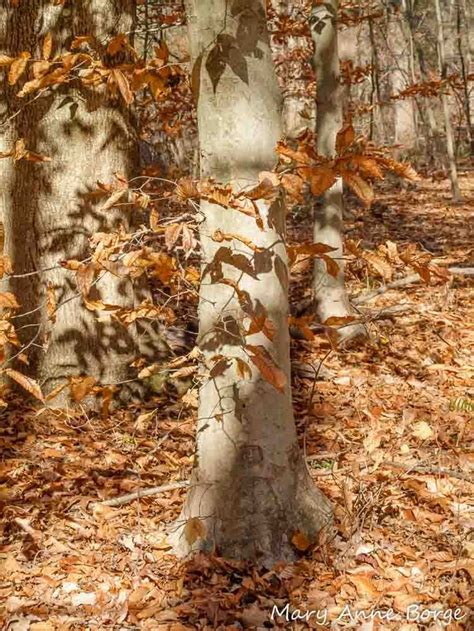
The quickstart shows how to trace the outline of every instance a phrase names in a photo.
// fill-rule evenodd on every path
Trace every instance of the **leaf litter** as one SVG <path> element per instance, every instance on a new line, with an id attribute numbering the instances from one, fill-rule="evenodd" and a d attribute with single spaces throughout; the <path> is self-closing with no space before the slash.
<path id="1" fill-rule="evenodd" d="M 13 630 L 132 629 L 180 631 L 186 629 L 318 628 L 316 619 L 289 622 L 284 618 L 271 619 L 272 607 L 328 611 L 327 629 L 348 605 L 354 611 L 394 609 L 402 622 L 358 622 L 351 628 L 412 630 L 438 627 L 403 621 L 403 613 L 414 602 L 432 610 L 472 606 L 473 544 L 469 536 L 473 524 L 472 477 L 472 355 L 473 277 L 451 276 L 447 282 L 439 279 L 384 291 L 359 308 L 366 316 L 400 304 L 413 308 L 369 323 L 373 339 L 369 344 L 334 350 L 325 334 L 293 342 L 293 361 L 317 367 L 323 357 L 331 375 L 313 385 L 310 374 L 294 374 L 293 390 L 299 434 L 314 480 L 334 504 L 337 532 L 335 538 L 309 550 L 302 532 L 293 536 L 298 562 L 265 570 L 246 563 L 199 555 L 184 563 L 174 557 L 163 530 L 179 513 L 185 491 L 178 488 L 112 508 L 99 502 L 150 487 L 188 479 L 193 460 L 195 409 L 174 394 L 164 393 L 145 404 L 117 411 L 105 418 L 37 410 L 18 398 L 2 414 L 1 439 L 2 455 L 0 488 L 2 548 L 0 554 L 0 612 L 3 628 Z M 388 186 L 369 211 L 352 205 L 347 237 L 372 254 L 364 261 L 349 252 L 347 274 L 351 295 L 359 295 L 380 285 L 399 270 L 394 248 L 403 255 L 412 245 L 431 255 L 434 264 L 444 267 L 472 263 L 473 250 L 468 227 L 473 215 L 472 205 L 449 205 L 447 185 L 424 181 L 411 190 L 395 191 Z M 306 298 L 310 265 L 293 269 L 292 303 L 297 304 Z M 311 229 L 308 219 L 290 219 L 290 242 L 302 242 Z M 466 199 L 473 199 L 473 175 L 461 177 Z M 449 630 L 469 629 L 468 619 L 448 624 Z M 201 524 L 190 524 L 191 536 L 198 536 Z M 331 628 L 349 628 L 348 622 L 338 621 Z M 384 266 L 375 261 L 385 251 Z"/>

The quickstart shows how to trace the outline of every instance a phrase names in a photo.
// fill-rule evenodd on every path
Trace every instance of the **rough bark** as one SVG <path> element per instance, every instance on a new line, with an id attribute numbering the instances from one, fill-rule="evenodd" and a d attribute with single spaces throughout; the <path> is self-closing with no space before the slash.
<path id="1" fill-rule="evenodd" d="M 97 181 L 112 182 L 115 172 L 130 177 L 136 165 L 135 143 L 130 112 L 117 101 L 112 102 L 104 90 L 88 90 L 73 83 L 46 91 L 40 98 L 16 97 L 19 86 L 9 86 L 3 77 L 7 114 L 11 116 L 21 109 L 8 126 L 11 139 L 24 138 L 29 149 L 51 157 L 53 161 L 37 164 L 22 160 L 13 165 L 9 160 L 2 160 L 0 176 L 7 237 L 7 249 L 12 258 L 15 274 L 20 275 L 42 270 L 54 269 L 12 280 L 11 285 L 21 304 L 23 314 L 18 321 L 21 340 L 28 348 L 31 370 L 47 393 L 77 374 L 93 375 L 104 384 L 114 384 L 129 379 L 129 365 L 135 350 L 133 331 L 102 317 L 100 323 L 95 314 L 84 307 L 72 273 L 56 267 L 64 259 L 83 260 L 88 254 L 88 239 L 94 232 L 111 230 L 122 222 L 126 227 L 129 219 L 122 213 L 114 211 L 101 212 L 89 195 L 97 186 Z M 25 50 L 35 55 L 45 35 L 51 32 L 56 54 L 77 35 L 94 35 L 102 44 L 118 33 L 131 31 L 134 3 L 130 0 L 93 0 L 56 6 L 47 0 L 30 0 L 2 12 L 0 47 L 13 56 Z M 130 281 L 107 274 L 94 287 L 93 294 L 107 303 L 131 306 L 136 298 Z M 54 287 L 59 307 L 54 323 L 49 319 L 45 306 L 45 291 L 48 284 Z M 60 406 L 67 401 L 67 390 L 54 402 Z"/>
<path id="2" fill-rule="evenodd" d="M 460 202 L 462 198 L 459 186 L 453 135 L 449 97 L 444 92 L 441 96 L 446 136 L 446 149 L 451 185 L 453 201 Z M 434 0 L 435 5 L 437 29 L 438 59 L 442 78 L 446 75 L 446 65 L 445 44 L 443 24 L 443 19 L 441 9 L 440 0 Z"/>
<path id="3" fill-rule="evenodd" d="M 338 52 L 337 19 L 338 1 L 332 0 L 313 9 L 311 29 L 315 49 L 313 61 L 317 84 L 316 141 L 318 154 L 332 158 L 336 152 L 336 137 L 343 124 L 343 114 L 342 91 L 340 87 L 340 68 Z M 325 262 L 319 259 L 315 259 L 313 274 L 313 293 L 316 312 L 320 321 L 324 322 L 331 317 L 344 317 L 352 314 L 348 295 L 345 286 L 343 250 L 343 200 L 342 179 L 339 180 L 315 202 L 313 242 L 327 244 L 336 249 L 329 255 L 336 260 L 339 266 L 339 274 L 335 277 L 329 274 Z M 357 335 L 363 335 L 366 330 L 362 327 L 351 326 L 340 329 L 341 340 Z"/>
<path id="4" fill-rule="evenodd" d="M 331 512 L 326 499 L 313 485 L 298 446 L 291 401 L 288 322 L 288 273 L 285 243 L 285 209 L 280 199 L 272 203 L 258 202 L 265 228 L 259 230 L 254 219 L 236 211 L 205 202 L 200 206 L 203 217 L 200 231 L 203 261 L 199 313 L 200 324 L 199 343 L 208 370 L 218 354 L 229 359 L 229 366 L 213 375 L 204 376 L 200 392 L 195 466 L 183 511 L 170 536 L 178 553 L 183 556 L 194 549 L 217 550 L 225 556 L 251 559 L 268 565 L 294 556 L 290 538 L 301 531 L 313 542 L 322 527 L 330 522 Z M 275 162 L 275 145 L 281 133 L 280 98 L 268 42 L 265 13 L 262 2 L 250 0 L 188 0 L 186 4 L 198 105 L 198 120 L 201 155 L 201 174 L 239 189 L 257 184 L 259 172 L 271 169 Z M 263 346 L 286 376 L 283 392 L 276 390 L 253 365 L 251 377 L 242 378 L 231 358 L 237 358 L 250 364 L 246 344 Z M 261 333 L 246 335 L 248 320 L 242 306 L 242 299 L 256 311 L 265 309 L 275 328 L 273 341 Z M 222 263 L 223 276 L 238 283 L 241 301 L 234 289 L 223 283 L 215 261 L 224 254 L 244 257 L 255 272 L 247 273 L 230 264 Z M 231 241 L 227 252 L 211 238 L 216 230 L 240 235 L 253 241 L 261 250 L 258 254 L 238 240 Z"/>

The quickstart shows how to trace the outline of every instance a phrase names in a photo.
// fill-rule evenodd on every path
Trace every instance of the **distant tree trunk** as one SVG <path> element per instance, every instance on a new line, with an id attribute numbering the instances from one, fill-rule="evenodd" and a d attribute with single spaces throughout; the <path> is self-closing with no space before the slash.
<path id="1" fill-rule="evenodd" d="M 313 10 L 311 22 L 311 31 L 315 49 L 313 61 L 317 84 L 316 147 L 319 154 L 326 157 L 333 157 L 336 152 L 336 137 L 343 124 L 343 111 L 342 92 L 339 79 L 340 75 L 337 35 L 337 21 L 338 0 L 332 0 L 321 5 L 316 5 Z M 315 202 L 313 242 L 327 244 L 336 249 L 329 254 L 338 262 L 340 273 L 335 277 L 329 274 L 325 262 L 319 259 L 315 259 L 313 274 L 313 293 L 317 315 L 322 323 L 331 317 L 343 317 L 351 315 L 352 311 L 345 286 L 343 250 L 343 199 L 342 180 L 338 179 L 336 183 Z M 341 340 L 365 333 L 365 328 L 358 326 L 347 326 L 340 329 Z"/>
<path id="2" fill-rule="evenodd" d="M 331 513 L 326 499 L 313 485 L 297 442 L 291 399 L 288 321 L 288 270 L 285 243 L 285 210 L 281 199 L 257 202 L 264 227 L 260 229 L 253 218 L 237 211 L 204 201 L 200 205 L 203 218 L 200 233 L 203 258 L 199 313 L 199 345 L 206 370 L 200 392 L 196 458 L 191 484 L 181 516 L 171 537 L 179 554 L 185 555 L 193 549 L 217 550 L 225 556 L 251 559 L 270 565 L 279 560 L 293 557 L 291 537 L 300 532 L 313 542 L 322 527 L 329 522 Z M 275 145 L 281 134 L 280 97 L 269 46 L 264 6 L 261 0 L 186 0 L 193 65 L 193 81 L 198 102 L 198 120 L 201 156 L 201 175 L 232 186 L 238 190 L 257 184 L 260 172 L 271 170 L 276 162 Z M 264 333 L 246 334 L 251 311 L 261 314 L 267 313 L 276 333 L 271 341 Z M 269 373 L 277 375 L 277 390 L 248 359 L 252 352 L 246 344 L 261 348 L 255 351 L 260 358 L 266 356 Z M 216 231 L 249 239 L 261 249 L 256 252 L 238 239 L 223 243 L 212 239 Z M 251 375 L 242 372 L 242 361 L 253 367 Z M 216 369 L 212 369 L 219 357 L 225 358 Z M 229 283 L 238 284 L 238 293 Z M 273 360 L 280 372 L 271 368 Z"/>
<path id="3" fill-rule="evenodd" d="M 444 152 L 444 144 L 440 136 L 440 132 L 432 104 L 431 98 L 421 97 L 418 102 L 420 117 L 427 129 L 429 139 L 426 152 L 428 160 L 432 163 Z M 408 3 L 406 15 L 411 38 L 418 63 L 422 81 L 429 81 L 429 74 L 422 43 L 417 36 L 416 21 L 416 12 L 415 14 L 416 3 Z"/>
<path id="4" fill-rule="evenodd" d="M 399 12 L 390 16 L 387 28 L 387 39 L 392 63 L 390 74 L 391 91 L 394 96 L 405 90 L 409 82 L 407 80 L 410 76 L 410 56 L 403 23 L 403 14 Z M 416 134 L 413 99 L 404 99 L 400 98 L 393 101 L 394 123 L 394 143 L 402 146 L 401 152 L 405 154 L 416 149 Z"/>
<path id="5" fill-rule="evenodd" d="M 448 162 L 453 200 L 457 202 L 462 199 L 458 181 L 458 177 L 454 145 L 449 98 L 447 94 L 443 93 L 441 97 L 443 109 L 446 137 L 446 150 Z M 446 77 L 446 62 L 444 34 L 440 0 L 434 0 L 436 13 L 437 31 L 438 55 L 440 71 L 442 77 Z"/>
<path id="6" fill-rule="evenodd" d="M 464 46 L 463 41 L 463 10 L 459 1 L 456 8 L 457 45 L 461 68 L 461 77 L 463 82 L 464 100 L 463 104 L 466 121 L 466 125 L 469 145 L 470 155 L 474 157 L 474 126 L 472 121 L 469 85 L 469 80 L 468 76 L 470 68 L 469 51 L 469 45 Z M 469 30 L 468 16 L 464 12 L 464 26 L 467 33 L 469 39 Z"/>
<path id="7" fill-rule="evenodd" d="M 23 137 L 29 150 L 52 157 L 52 161 L 37 164 L 22 160 L 13 165 L 9 159 L 0 163 L 0 177 L 7 236 L 7 249 L 12 258 L 15 274 L 41 273 L 14 279 L 11 284 L 21 304 L 23 314 L 18 321 L 21 340 L 28 348 L 31 369 L 47 393 L 74 375 L 92 375 L 104 384 L 114 384 L 129 379 L 129 364 L 134 356 L 134 340 L 131 332 L 109 318 L 97 319 L 96 314 L 85 308 L 77 292 L 73 273 L 57 267 L 61 261 L 67 259 L 83 260 L 88 254 L 88 238 L 97 231 L 105 232 L 122 223 L 127 226 L 127 216 L 117 211 L 101 212 L 90 194 L 97 186 L 97 182 L 112 182 L 115 172 L 130 177 L 136 164 L 135 142 L 129 112 L 119 101 L 112 102 L 103 89 L 89 90 L 72 84 L 50 89 L 36 99 L 15 97 L 20 85 L 9 86 L 4 78 L 8 116 L 12 116 L 8 143 Z M 45 36 L 52 33 L 55 54 L 76 35 L 94 35 L 102 45 L 118 33 L 132 29 L 134 1 L 98 0 L 55 6 L 48 0 L 28 0 L 1 12 L 0 47 L 14 57 L 24 50 L 38 55 Z M 92 291 L 92 296 L 108 303 L 130 306 L 134 303 L 134 293 L 129 279 L 119 279 L 106 272 Z M 54 323 L 49 319 L 45 305 L 47 284 L 53 287 L 59 306 Z M 67 391 L 63 391 L 54 403 L 61 405 L 67 401 Z"/>

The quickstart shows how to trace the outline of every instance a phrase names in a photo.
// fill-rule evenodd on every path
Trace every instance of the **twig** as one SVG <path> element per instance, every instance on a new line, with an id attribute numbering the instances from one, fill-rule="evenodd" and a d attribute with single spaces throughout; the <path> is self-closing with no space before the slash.
<path id="1" fill-rule="evenodd" d="M 122 505 L 143 497 L 147 497 L 174 490 L 188 487 L 190 481 L 186 480 L 149 488 L 139 489 L 131 493 L 108 500 L 106 500 L 99 502 L 95 502 L 95 505 L 113 507 Z"/>
<path id="2" fill-rule="evenodd" d="M 42 533 L 34 529 L 26 519 L 18 518 L 20 517 L 15 517 L 13 521 L 25 532 L 32 537 L 35 541 L 39 541 L 42 537 Z"/>
<path id="3" fill-rule="evenodd" d="M 465 473 L 458 471 L 451 470 L 445 467 L 435 467 L 416 465 L 412 466 L 396 461 L 386 461 L 384 464 L 398 468 L 405 469 L 407 473 L 412 472 L 424 474 L 437 474 L 468 481 L 474 484 L 474 473 Z"/>
<path id="4" fill-rule="evenodd" d="M 399 288 L 419 282 L 421 278 L 419 274 L 416 273 L 411 275 L 398 279 L 374 290 L 360 295 L 351 300 L 352 304 L 357 305 L 361 305 L 390 290 Z M 453 275 L 474 276 L 474 267 L 450 267 L 446 269 Z"/>

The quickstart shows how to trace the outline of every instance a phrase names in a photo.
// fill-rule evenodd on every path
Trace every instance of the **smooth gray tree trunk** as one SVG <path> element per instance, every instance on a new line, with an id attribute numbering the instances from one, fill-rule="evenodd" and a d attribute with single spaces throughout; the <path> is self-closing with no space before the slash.
<path id="1" fill-rule="evenodd" d="M 184 556 L 193 549 L 214 550 L 228 557 L 251 559 L 269 565 L 279 560 L 293 558 L 292 537 L 298 532 L 314 542 L 321 528 L 330 523 L 331 513 L 327 500 L 312 483 L 297 441 L 291 399 L 288 321 L 288 270 L 285 243 L 285 209 L 281 199 L 257 202 L 264 229 L 258 227 L 255 219 L 235 210 L 204 201 L 201 206 L 202 273 L 199 312 L 199 345 L 203 355 L 203 380 L 200 393 L 195 464 L 183 511 L 170 536 L 178 553 Z M 275 146 L 281 134 L 280 97 L 269 46 L 264 5 L 260 0 L 186 0 L 193 66 L 193 80 L 197 97 L 202 177 L 213 177 L 217 182 L 231 184 L 237 191 L 257 184 L 260 172 L 271 170 L 276 161 Z M 280 391 L 268 382 L 251 362 L 246 345 L 261 346 L 278 368 Z M 265 310 L 276 331 L 272 341 L 264 333 L 246 334 L 251 310 L 261 313 Z M 261 249 L 257 253 L 237 239 L 222 244 L 211 239 L 217 230 L 250 239 Z M 251 365 L 251 376 L 238 374 L 237 361 Z M 220 356 L 227 359 L 222 369 L 210 372 Z M 218 259 L 230 261 L 231 256 L 237 257 L 234 264 L 224 262 L 220 273 Z M 240 297 L 234 288 L 225 283 L 226 279 L 238 285 Z"/>
<path id="2" fill-rule="evenodd" d="M 413 77 L 410 67 L 411 52 L 408 39 L 406 35 L 404 21 L 404 12 L 389 15 L 387 27 L 387 45 L 389 49 L 391 65 L 390 74 L 391 93 L 396 95 L 408 87 Z M 396 99 L 393 103 L 394 125 L 394 144 L 401 145 L 401 150 L 397 151 L 402 157 L 416 150 L 417 137 L 416 133 L 414 99 Z"/>
<path id="3" fill-rule="evenodd" d="M 448 94 L 442 93 L 441 98 L 443 110 L 446 138 L 446 150 L 453 201 L 458 202 L 462 199 L 459 185 L 452 127 L 451 120 L 451 111 Z M 436 16 L 437 32 L 438 57 L 441 76 L 444 77 L 446 73 L 446 65 L 445 42 L 443 24 L 443 18 L 441 9 L 440 0 L 434 0 Z"/>
<path id="4" fill-rule="evenodd" d="M 340 65 L 338 51 L 337 18 L 338 0 L 332 0 L 321 5 L 316 5 L 313 10 L 311 24 L 311 31 L 314 44 L 313 66 L 316 74 L 317 90 L 316 135 L 317 150 L 320 155 L 332 158 L 336 153 L 336 137 L 343 124 L 343 111 L 342 92 L 339 79 L 340 75 Z M 316 312 L 320 321 L 324 323 L 328 318 L 350 316 L 352 312 L 345 284 L 343 244 L 343 190 L 342 180 L 338 179 L 333 186 L 317 199 L 315 205 L 313 238 L 315 243 L 322 243 L 335 248 L 330 254 L 339 265 L 339 274 L 335 277 L 329 274 L 325 262 L 320 259 L 315 259 L 313 274 L 313 293 Z M 339 332 L 342 340 L 365 334 L 365 329 L 360 326 L 352 325 L 341 328 Z"/>
<path id="5" fill-rule="evenodd" d="M 96 313 L 87 310 L 79 297 L 73 272 L 62 269 L 58 264 L 67 259 L 82 260 L 88 256 L 88 242 L 92 233 L 109 231 L 122 223 L 125 227 L 129 224 L 127 214 L 113 210 L 99 211 L 103 201 L 96 202 L 89 194 L 97 188 L 97 182 L 112 183 L 115 172 L 129 178 L 137 165 L 136 147 L 130 112 L 120 101 L 110 99 L 103 88 L 90 90 L 73 83 L 48 90 L 38 98 L 15 96 L 22 84 L 10 87 L 2 76 L 6 101 L 2 107 L 12 119 L 6 127 L 9 137 L 1 142 L 8 144 L 18 138 L 24 138 L 28 148 L 51 158 L 51 162 L 38 163 L 4 160 L 0 164 L 0 184 L 7 237 L 6 249 L 12 258 L 15 275 L 31 274 L 11 281 L 11 287 L 21 304 L 21 316 L 17 321 L 19 334 L 30 358 L 29 370 L 47 394 L 72 376 L 91 375 L 104 384 L 115 384 L 130 379 L 129 365 L 135 354 L 134 329 L 127 329 L 106 316 L 99 322 Z M 117 33 L 132 31 L 134 4 L 131 0 L 98 0 L 55 6 L 48 0 L 28 0 L 1 12 L 0 47 L 13 57 L 24 50 L 39 55 L 44 37 L 49 33 L 53 35 L 54 53 L 61 52 L 74 35 L 93 35 L 104 45 Z M 105 273 L 92 290 L 90 297 L 123 306 L 133 306 L 137 299 L 130 280 Z M 52 322 L 46 309 L 46 286 L 53 286 L 59 308 Z M 67 389 L 53 402 L 59 406 L 68 402 Z M 29 273 L 47 269 L 38 275 Z"/>

